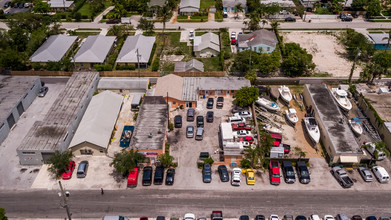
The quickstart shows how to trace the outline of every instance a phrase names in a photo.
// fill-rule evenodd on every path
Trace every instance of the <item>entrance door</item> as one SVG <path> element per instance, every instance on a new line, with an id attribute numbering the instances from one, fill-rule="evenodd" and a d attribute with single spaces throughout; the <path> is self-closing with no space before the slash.
<path id="1" fill-rule="evenodd" d="M 15 122 L 15 120 L 13 115 L 11 112 L 11 114 L 7 119 L 8 124 L 10 129 L 14 126 Z"/>
<path id="2" fill-rule="evenodd" d="M 23 108 L 22 102 L 20 102 L 17 107 L 17 110 L 20 116 L 22 115 L 24 111 L 24 106 Z"/>

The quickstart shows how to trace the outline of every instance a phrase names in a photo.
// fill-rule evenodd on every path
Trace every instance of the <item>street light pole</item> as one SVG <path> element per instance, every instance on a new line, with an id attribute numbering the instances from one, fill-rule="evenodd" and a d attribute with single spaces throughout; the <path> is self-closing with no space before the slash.
<path id="1" fill-rule="evenodd" d="M 71 220 L 71 215 L 67 201 L 66 194 L 65 194 L 60 180 L 59 183 L 59 184 L 61 192 L 60 198 L 61 196 L 63 199 L 64 204 L 63 208 L 65 208 L 68 216 L 68 219 Z"/>

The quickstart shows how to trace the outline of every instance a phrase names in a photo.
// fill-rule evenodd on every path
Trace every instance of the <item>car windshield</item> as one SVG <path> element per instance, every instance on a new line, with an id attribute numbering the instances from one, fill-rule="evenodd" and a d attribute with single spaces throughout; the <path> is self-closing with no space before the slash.
<path id="1" fill-rule="evenodd" d="M 292 171 L 288 171 L 286 172 L 287 176 L 294 176 L 294 172 Z"/>
<path id="2" fill-rule="evenodd" d="M 279 178 L 281 176 L 278 174 L 273 174 L 272 176 L 276 178 Z"/>
<path id="3" fill-rule="evenodd" d="M 240 182 L 240 180 L 233 180 L 233 182 Z"/>
<path id="4" fill-rule="evenodd" d="M 309 175 L 308 171 L 305 171 L 305 170 L 301 172 L 301 176 L 304 177 L 308 177 Z"/>
<path id="5" fill-rule="evenodd" d="M 254 177 L 250 177 L 247 179 L 251 180 L 254 180 Z"/>

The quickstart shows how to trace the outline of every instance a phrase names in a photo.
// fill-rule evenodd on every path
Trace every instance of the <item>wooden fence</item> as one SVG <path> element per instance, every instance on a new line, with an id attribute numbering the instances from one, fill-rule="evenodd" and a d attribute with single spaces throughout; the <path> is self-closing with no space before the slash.
<path id="1" fill-rule="evenodd" d="M 99 72 L 101 77 L 139 77 L 137 76 L 144 77 L 159 77 L 161 76 L 160 72 L 140 72 L 140 74 L 136 71 L 103 71 Z M 30 70 L 26 71 L 11 71 L 11 75 L 18 76 L 27 76 L 25 75 L 32 76 L 70 76 L 74 73 L 72 72 L 58 71 L 39 71 Z M 222 77 L 226 75 L 222 72 L 177 72 L 173 73 L 173 74 L 184 77 Z"/>

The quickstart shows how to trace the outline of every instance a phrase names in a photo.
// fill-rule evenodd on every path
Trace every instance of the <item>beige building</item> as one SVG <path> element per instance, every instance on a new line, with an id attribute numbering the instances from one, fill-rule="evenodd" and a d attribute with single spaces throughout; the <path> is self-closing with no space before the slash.
<path id="1" fill-rule="evenodd" d="M 220 45 L 219 36 L 216 34 L 210 32 L 202 35 L 203 36 L 198 36 L 194 37 L 194 45 L 193 50 L 196 57 L 211 57 L 218 56 L 220 52 Z"/>
<path id="2" fill-rule="evenodd" d="M 107 149 L 112 137 L 113 131 L 122 105 L 123 97 L 113 92 L 107 90 L 94 96 L 91 100 L 71 142 L 68 148 L 76 155 L 88 155 L 101 156 L 106 155 Z"/>

